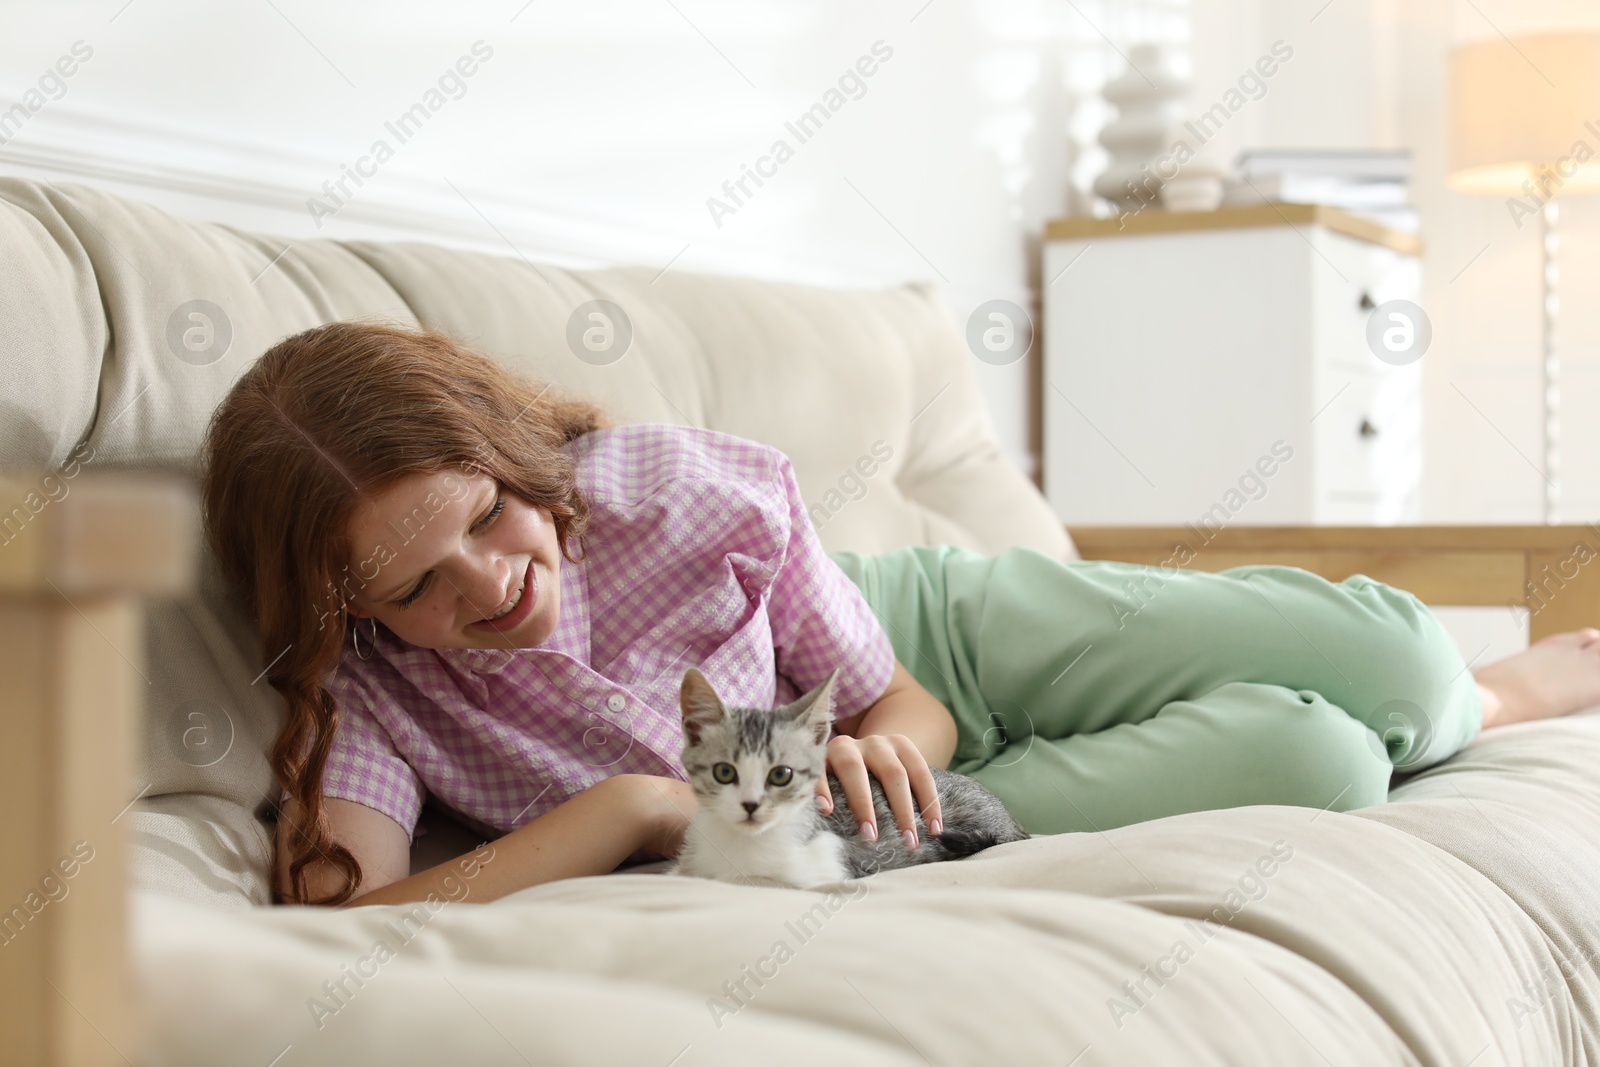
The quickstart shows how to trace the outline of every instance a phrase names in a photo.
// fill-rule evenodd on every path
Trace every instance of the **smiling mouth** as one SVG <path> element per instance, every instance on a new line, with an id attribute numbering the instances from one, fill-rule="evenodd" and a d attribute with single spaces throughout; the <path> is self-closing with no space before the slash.
<path id="1" fill-rule="evenodd" d="M 470 624 L 469 628 L 501 632 L 516 628 L 530 616 L 538 598 L 538 587 L 537 578 L 533 570 L 533 563 L 530 558 L 520 588 L 513 593 L 508 603 L 496 614 Z"/>
<path id="2" fill-rule="evenodd" d="M 510 602 L 500 611 L 482 621 L 493 622 L 504 617 L 517 607 L 526 588 L 526 582 L 513 593 Z"/>

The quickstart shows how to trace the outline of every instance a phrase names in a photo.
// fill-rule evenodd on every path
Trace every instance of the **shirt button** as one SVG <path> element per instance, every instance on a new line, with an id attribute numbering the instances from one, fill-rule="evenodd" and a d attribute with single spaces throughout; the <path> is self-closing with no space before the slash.
<path id="1" fill-rule="evenodd" d="M 606 702 L 609 709 L 615 713 L 620 712 L 626 707 L 626 700 L 622 695 L 614 693 L 608 697 Z"/>

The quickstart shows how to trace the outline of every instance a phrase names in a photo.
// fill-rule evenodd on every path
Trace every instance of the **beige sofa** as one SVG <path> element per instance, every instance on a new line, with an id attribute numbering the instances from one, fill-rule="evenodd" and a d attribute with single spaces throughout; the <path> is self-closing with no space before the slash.
<path id="1" fill-rule="evenodd" d="M 140 996 L 141 1062 L 169 1064 L 422 1063 L 1275 1063 L 1574 1064 L 1600 1061 L 1600 714 L 1500 731 L 1395 789 L 1389 805 L 1348 815 L 1274 806 L 1201 813 L 1107 832 L 1031 839 L 955 864 L 881 874 L 831 893 L 755 889 L 627 872 L 536 887 L 481 908 L 446 900 L 431 910 L 266 908 L 271 780 L 265 758 L 283 709 L 257 675 L 268 658 L 202 558 L 196 593 L 153 601 L 145 613 L 142 760 L 119 822 L 131 835 L 133 962 Z M 424 245 L 287 240 L 189 221 L 85 187 L 0 179 L 0 470 L 161 468 L 191 479 L 205 418 L 248 363 L 278 337 L 333 318 L 372 317 L 442 327 L 519 369 L 593 396 L 622 419 L 697 423 L 761 439 L 789 453 L 826 546 L 874 551 L 909 543 L 957 542 L 988 552 L 1023 543 L 1071 560 L 1077 550 L 1036 491 L 1000 454 L 959 332 L 927 288 L 837 293 L 769 282 L 625 269 L 582 272 Z M 1320 569 L 1414 574 L 1452 590 L 1488 581 L 1450 572 L 1506 554 L 1531 567 L 1537 538 L 1454 531 L 1374 541 L 1229 531 L 1207 560 L 1280 558 Z M 605 366 L 576 358 L 565 339 L 572 309 L 597 297 L 623 306 L 635 331 L 628 354 Z M 414 864 L 471 848 L 476 836 L 430 811 Z M 1159 552 L 1166 532 L 1121 532 L 1131 559 Z M 893 458 L 870 479 L 851 473 L 880 440 Z M 1105 531 L 1083 531 L 1091 555 L 1115 555 Z M 211 331 L 187 346 L 181 338 L 197 308 Z M 7 892 L 37 876 L 8 871 Z"/>

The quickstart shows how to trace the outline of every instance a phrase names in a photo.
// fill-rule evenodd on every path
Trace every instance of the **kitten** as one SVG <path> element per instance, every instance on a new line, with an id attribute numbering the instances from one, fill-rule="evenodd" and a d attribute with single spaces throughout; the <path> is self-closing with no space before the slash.
<path id="1" fill-rule="evenodd" d="M 826 771 L 826 746 L 833 717 L 832 689 L 839 670 L 792 703 L 769 711 L 725 706 L 702 673 L 692 667 L 686 671 L 679 695 L 686 743 L 683 760 L 700 807 L 691 822 L 678 860 L 668 873 L 754 884 L 804 887 L 862 877 L 875 871 L 962 858 L 995 845 L 1029 837 L 994 795 L 970 777 L 932 767 L 939 794 L 944 833 L 929 835 L 918 808 L 915 819 L 919 847 L 908 849 L 899 831 L 880 782 L 869 773 L 879 838 L 875 843 L 861 836 L 857 820 L 836 777 L 828 771 L 834 811 L 823 816 L 813 800 L 819 776 Z"/>

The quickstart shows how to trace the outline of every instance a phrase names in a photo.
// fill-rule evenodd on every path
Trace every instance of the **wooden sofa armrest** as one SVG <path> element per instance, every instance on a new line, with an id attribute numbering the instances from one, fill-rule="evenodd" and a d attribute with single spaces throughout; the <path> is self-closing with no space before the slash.
<path id="1" fill-rule="evenodd" d="M 1358 573 L 1412 592 L 1426 604 L 1524 607 L 1529 611 L 1530 640 L 1583 626 L 1600 626 L 1600 567 L 1586 566 L 1600 555 L 1600 530 L 1593 525 L 1489 526 L 1235 526 L 1215 530 L 1190 526 L 1068 526 L 1068 531 L 1083 557 L 1212 571 L 1250 564 L 1277 564 L 1301 567 L 1336 582 Z"/>
<path id="2" fill-rule="evenodd" d="M 192 588 L 200 534 L 193 490 L 175 478 L 74 470 L 72 474 L 0 476 L 0 675 L 7 728 L 0 758 L 0 1033 L 0 1063 L 57 1066 L 140 1063 L 137 1008 L 127 957 L 128 882 L 122 817 L 137 797 L 135 758 L 146 686 L 141 596 L 181 595 Z"/>

